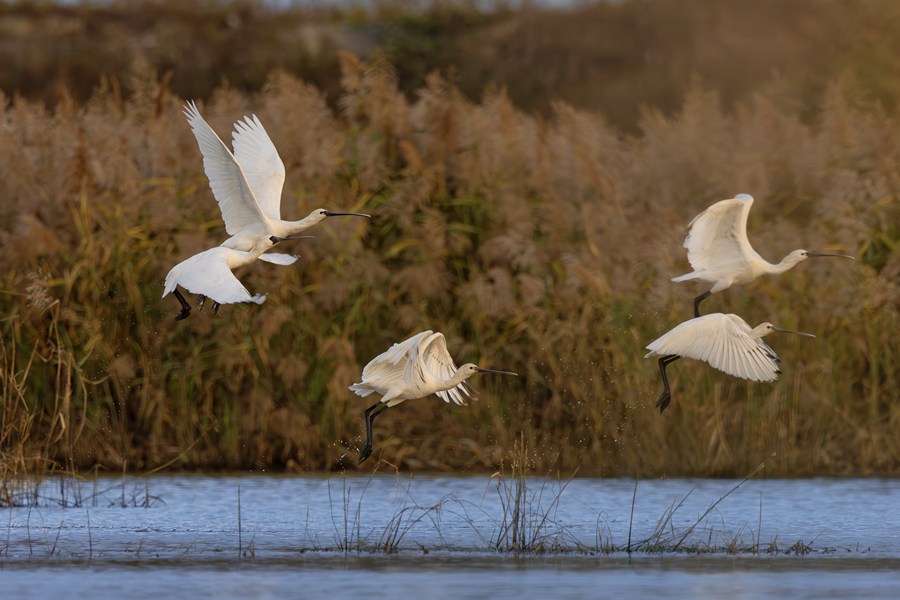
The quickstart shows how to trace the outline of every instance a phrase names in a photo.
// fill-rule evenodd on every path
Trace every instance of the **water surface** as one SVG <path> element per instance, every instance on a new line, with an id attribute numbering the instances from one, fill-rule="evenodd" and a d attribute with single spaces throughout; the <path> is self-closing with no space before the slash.
<path id="1" fill-rule="evenodd" d="M 900 481 L 881 479 L 750 480 L 734 491 L 703 519 L 702 513 L 741 482 L 732 480 L 650 480 L 638 482 L 632 518 L 633 479 L 528 480 L 524 508 L 527 538 L 544 541 L 544 549 L 565 548 L 571 552 L 524 557 L 495 551 L 498 541 L 509 544 L 510 488 L 489 477 L 397 476 L 244 476 L 216 477 L 180 475 L 121 480 L 103 479 L 75 485 L 55 480 L 45 483 L 36 506 L 0 510 L 0 570 L 6 591 L 32 597 L 64 593 L 68 597 L 124 596 L 268 597 L 337 595 L 382 598 L 421 594 L 431 597 L 582 597 L 587 594 L 720 597 L 724 595 L 794 597 L 895 597 L 900 581 L 900 516 L 889 508 L 900 503 Z M 703 551 L 699 554 L 602 552 L 627 546 L 630 526 L 633 544 L 657 535 L 668 545 L 686 535 L 684 544 Z M 663 534 L 658 527 L 679 503 Z M 744 553 L 722 551 L 730 545 Z"/>

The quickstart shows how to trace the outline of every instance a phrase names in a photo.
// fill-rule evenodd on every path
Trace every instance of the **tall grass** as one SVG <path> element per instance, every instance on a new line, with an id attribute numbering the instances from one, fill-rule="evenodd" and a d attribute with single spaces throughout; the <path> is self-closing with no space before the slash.
<path id="1" fill-rule="evenodd" d="M 54 105 L 86 102 L 101 79 L 110 83 L 118 102 L 133 91 L 129 71 L 134 61 L 144 61 L 165 77 L 176 95 L 207 100 L 223 84 L 245 92 L 259 92 L 273 69 L 281 69 L 322 89 L 333 108 L 342 93 L 338 52 L 349 51 L 367 57 L 381 48 L 398 71 L 400 89 L 413 99 L 431 71 L 441 69 L 469 99 L 479 99 L 488 85 L 503 85 L 516 106 L 546 117 L 553 115 L 553 103 L 561 99 L 576 107 L 599 112 L 614 125 L 637 133 L 643 105 L 653 106 L 670 115 L 682 105 L 686 86 L 696 77 L 715 86 L 729 108 L 760 90 L 807 115 L 815 113 L 820 95 L 835 78 L 853 76 L 884 106 L 895 107 L 900 99 L 897 56 L 900 51 L 900 11 L 895 0 L 653 0 L 597 1 L 559 11 L 527 6 L 515 10 L 498 3 L 490 10 L 479 10 L 468 0 L 423 1 L 387 0 L 349 9 L 296 7 L 276 12 L 257 1 L 209 2 L 178 0 L 127 0 L 70 6 L 25 1 L 0 3 L 0 89 Z"/>
<path id="2" fill-rule="evenodd" d="M 524 433 L 536 469 L 581 467 L 581 475 L 743 475 L 771 454 L 769 475 L 897 473 L 900 469 L 898 320 L 900 124 L 848 81 L 836 82 L 823 94 L 818 118 L 762 94 L 746 98 L 734 112 L 723 110 L 718 95 L 696 85 L 673 117 L 647 110 L 637 135 L 623 135 L 597 115 L 557 102 L 549 119 L 524 113 L 498 88 L 473 103 L 436 73 L 408 100 L 391 65 L 378 55 L 366 62 L 346 53 L 342 58 L 342 93 L 333 111 L 317 88 L 276 70 L 257 96 L 220 87 L 200 110 L 224 139 L 236 118 L 254 112 L 268 129 L 287 167 L 283 214 L 295 219 L 320 206 L 372 213 L 372 220 L 332 219 L 310 231 L 316 239 L 296 244 L 302 259 L 290 269 L 257 263 L 236 273 L 252 292 L 270 292 L 265 305 L 226 307 L 216 319 L 204 312 L 176 324 L 174 300 L 160 300 L 164 275 L 176 262 L 224 240 L 225 232 L 179 99 L 145 62 L 132 67 L 127 98 L 105 82 L 84 106 L 0 99 L 0 255 L 4 469 L 29 461 L 52 461 L 64 468 L 150 469 L 164 464 L 203 469 L 280 465 L 298 469 L 349 469 L 362 439 L 364 402 L 347 390 L 369 359 L 423 328 L 442 331 L 456 360 L 518 371 L 521 377 L 473 380 L 482 398 L 463 410 L 430 398 L 387 411 L 377 422 L 376 455 L 409 469 L 485 469 L 499 465 L 502 450 Z M 682 246 L 686 223 L 706 205 L 742 191 L 758 198 L 749 225 L 751 242 L 773 262 L 795 248 L 856 254 L 859 262 L 811 260 L 786 274 L 712 297 L 704 307 L 817 334 L 816 341 L 785 336 L 770 342 L 783 359 L 781 380 L 763 385 L 730 378 L 702 364 L 684 360 L 669 371 L 675 400 L 663 416 L 652 408 L 660 385 L 655 362 L 642 360 L 646 343 L 692 314 L 690 301 L 702 288 L 668 281 L 689 269 Z"/>

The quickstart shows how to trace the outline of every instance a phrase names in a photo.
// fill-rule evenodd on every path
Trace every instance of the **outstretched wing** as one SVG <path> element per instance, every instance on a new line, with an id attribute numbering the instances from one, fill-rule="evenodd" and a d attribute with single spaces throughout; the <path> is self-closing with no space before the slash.
<path id="1" fill-rule="evenodd" d="M 299 259 L 299 256 L 279 253 L 265 253 L 259 256 L 258 260 L 284 266 L 288 266 L 291 265 Z"/>
<path id="2" fill-rule="evenodd" d="M 245 233 L 260 237 L 266 234 L 266 224 L 268 220 L 257 201 L 240 165 L 230 151 L 200 115 L 194 101 L 185 106 L 185 114 L 197 140 L 204 159 L 204 169 L 210 183 L 211 188 L 221 210 L 227 233 L 234 235 Z"/>
<path id="3" fill-rule="evenodd" d="M 448 351 L 445 338 L 442 333 L 434 333 L 422 345 L 422 359 L 426 370 L 434 377 L 441 380 L 451 379 L 456 373 L 458 369 Z M 462 383 L 449 390 L 435 393 L 446 402 L 452 401 L 459 405 L 468 405 L 463 395 L 473 398 Z"/>
<path id="4" fill-rule="evenodd" d="M 690 229 L 683 246 L 688 249 L 688 259 L 694 271 L 710 269 L 720 269 L 729 265 L 743 265 L 753 251 L 746 234 L 747 218 L 754 199 L 748 195 L 743 194 L 738 198 L 717 202 L 695 217 L 689 225 Z"/>
<path id="5" fill-rule="evenodd" d="M 261 305 L 266 299 L 266 295 L 258 295 L 252 296 L 247 290 L 237 279 L 228 266 L 226 256 L 222 248 L 214 248 L 192 257 L 183 263 L 184 267 L 178 275 L 174 282 L 192 293 L 206 296 L 220 304 L 228 304 L 244 302 L 254 302 Z"/>
<path id="6" fill-rule="evenodd" d="M 418 334 L 402 342 L 394 344 L 385 352 L 379 355 L 367 364 L 363 370 L 361 383 L 352 385 L 350 389 L 362 396 L 368 395 L 368 388 L 375 388 L 384 391 L 402 381 L 411 351 L 418 349 L 419 341 L 424 336 L 432 335 L 430 330 Z"/>
<path id="7" fill-rule="evenodd" d="M 285 167 L 274 145 L 257 117 L 254 114 L 252 118 L 244 117 L 244 121 L 236 121 L 233 136 L 234 155 L 241 166 L 251 189 L 263 213 L 273 220 L 280 220 L 280 206 L 282 189 L 285 179 Z"/>
<path id="8" fill-rule="evenodd" d="M 659 355 L 675 355 L 703 361 L 717 369 L 734 376 L 755 381 L 772 381 L 778 378 L 777 358 L 773 358 L 766 346 L 753 339 L 725 314 L 715 313 L 686 321 L 650 344 L 646 348 Z"/>

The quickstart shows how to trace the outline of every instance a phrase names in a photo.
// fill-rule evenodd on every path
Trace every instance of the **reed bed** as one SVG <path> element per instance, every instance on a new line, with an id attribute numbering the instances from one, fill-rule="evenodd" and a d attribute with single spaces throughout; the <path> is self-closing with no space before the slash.
<path id="1" fill-rule="evenodd" d="M 0 96 L 0 278 L 0 388 L 0 484 L 33 469 L 77 473 L 95 467 L 112 470 L 249 468 L 278 466 L 297 470 L 352 469 L 364 429 L 361 414 L 367 403 L 347 390 L 368 360 L 415 331 L 442 330 L 457 361 L 517 371 L 521 377 L 473 380 L 482 398 L 463 409 L 430 398 L 387 411 L 377 422 L 375 455 L 405 469 L 490 470 L 523 434 L 536 470 L 552 464 L 587 475 L 732 476 L 746 473 L 775 451 L 766 473 L 774 476 L 897 474 L 900 470 L 898 423 L 900 224 L 900 122 L 850 80 L 836 80 L 821 97 L 815 114 L 761 91 L 726 110 L 718 94 L 696 83 L 673 116 L 646 109 L 635 135 L 626 135 L 597 115 L 558 101 L 547 118 L 518 110 L 502 88 L 490 88 L 477 103 L 436 72 L 410 96 L 402 92 L 392 64 L 376 52 L 368 60 L 341 54 L 341 93 L 333 109 L 317 87 L 275 70 L 256 95 L 221 86 L 199 108 L 225 140 L 235 119 L 254 112 L 267 128 L 287 167 L 282 216 L 297 219 L 317 207 L 369 212 L 373 219 L 332 219 L 308 232 L 316 237 L 292 248 L 303 257 L 290 269 L 258 263 L 236 273 L 251 291 L 270 293 L 264 306 L 229 306 L 213 319 L 206 311 L 176 324 L 174 300 L 159 300 L 164 276 L 175 263 L 226 238 L 203 168 L 200 154 L 168 79 L 140 60 L 130 67 L 126 97 L 107 79 L 84 104 L 58 103 L 53 109 L 21 97 Z M 671 371 L 674 403 L 662 416 L 652 407 L 660 385 L 655 361 L 643 360 L 645 344 L 691 315 L 691 300 L 702 288 L 668 281 L 689 270 L 682 245 L 689 219 L 713 202 L 742 192 L 756 196 L 749 239 L 772 262 L 796 248 L 854 254 L 859 261 L 810 260 L 787 274 L 712 297 L 703 307 L 816 334 L 817 340 L 784 337 L 770 341 L 783 360 L 781 380 L 764 385 L 735 380 L 694 361 L 680 361 Z"/>

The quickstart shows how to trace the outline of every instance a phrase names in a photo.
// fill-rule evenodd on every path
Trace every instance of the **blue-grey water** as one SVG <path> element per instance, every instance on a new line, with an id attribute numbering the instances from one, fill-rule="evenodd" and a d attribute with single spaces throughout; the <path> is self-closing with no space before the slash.
<path id="1" fill-rule="evenodd" d="M 52 479 L 43 484 L 35 506 L 0 510 L 0 573 L 4 598 L 61 595 L 68 597 L 252 597 L 319 596 L 389 598 L 422 595 L 429 598 L 634 596 L 757 597 L 896 597 L 900 586 L 900 517 L 900 481 L 880 479 L 749 480 L 736 490 L 736 480 L 646 480 L 638 482 L 621 479 L 528 480 L 522 508 L 526 541 L 545 550 L 567 549 L 571 552 L 526 556 L 495 550 L 511 543 L 511 531 L 504 523 L 504 505 L 516 499 L 510 482 L 484 476 L 329 476 L 251 475 L 216 477 L 176 475 L 77 482 Z M 630 531 L 634 546 L 652 540 L 669 549 L 679 539 L 694 553 L 625 553 Z M 731 491 L 705 518 L 702 513 Z M 681 505 L 670 519 L 671 507 Z"/>

